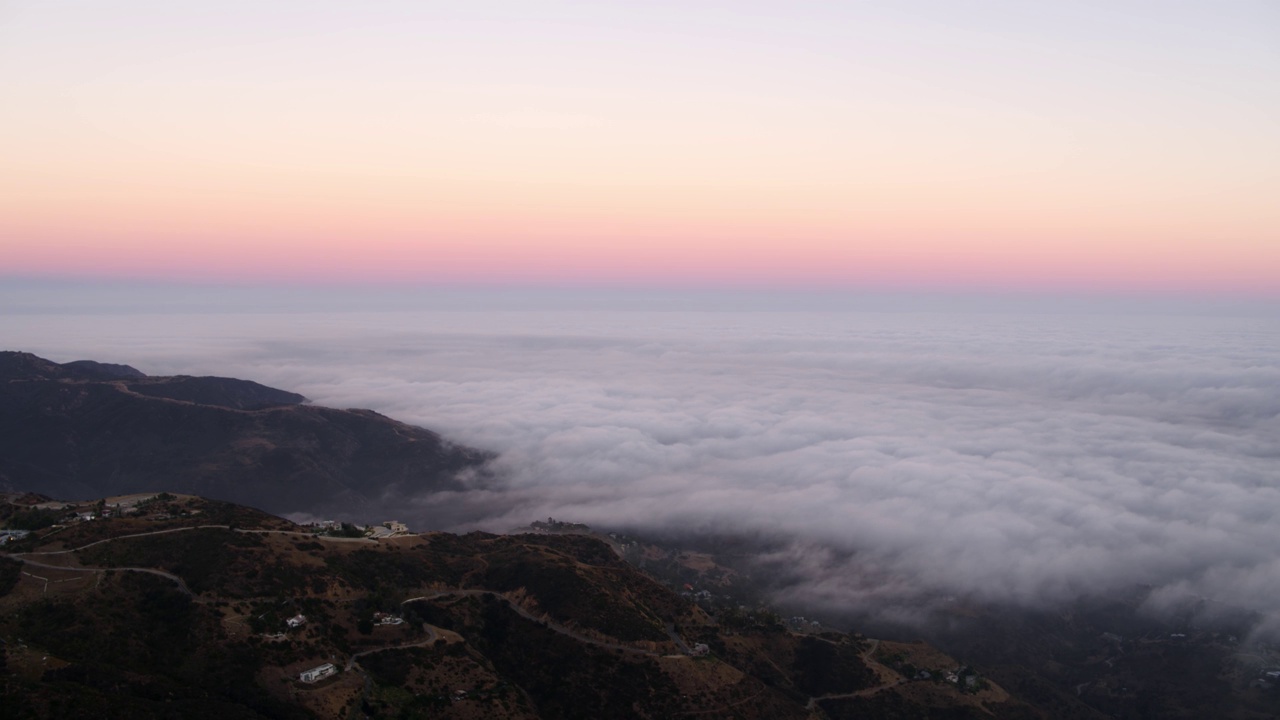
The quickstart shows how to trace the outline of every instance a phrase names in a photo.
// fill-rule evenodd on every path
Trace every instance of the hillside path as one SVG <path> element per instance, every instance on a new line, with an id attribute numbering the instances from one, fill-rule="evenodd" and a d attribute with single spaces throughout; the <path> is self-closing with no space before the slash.
<path id="1" fill-rule="evenodd" d="M 228 525 L 221 525 L 213 524 L 172 528 L 117 536 L 96 541 L 74 548 L 52 551 L 35 551 L 23 553 L 13 553 L 8 556 L 16 558 L 21 556 L 42 555 L 58 555 L 74 553 L 101 544 L 118 540 L 167 534 L 203 529 L 223 529 L 246 534 L 277 534 L 299 536 L 320 540 L 334 542 L 349 542 L 376 543 L 376 541 L 369 538 L 353 538 L 331 537 L 308 532 L 267 529 L 256 529 L 234 528 Z"/>
<path id="2" fill-rule="evenodd" d="M 333 541 L 355 541 L 377 543 L 369 538 L 329 538 L 311 533 L 281 530 L 232 528 L 227 525 L 200 525 L 124 535 L 95 541 L 79 547 L 54 551 L 41 551 L 7 554 L 7 556 L 33 566 L 53 569 L 101 573 L 110 570 L 142 572 L 166 578 L 176 583 L 181 591 L 189 596 L 195 596 L 183 580 L 177 575 L 152 568 L 128 567 L 94 567 L 54 565 L 33 560 L 26 556 L 47 556 L 71 554 L 101 544 L 118 540 L 167 534 L 202 529 L 225 529 L 243 533 L 276 534 L 294 535 Z M 611 643 L 586 636 L 548 618 L 537 617 L 521 606 L 512 602 L 500 592 L 482 589 L 457 589 L 438 592 L 405 600 L 402 604 L 451 596 L 478 596 L 489 595 L 503 600 L 509 608 L 522 617 L 580 642 L 598 647 L 649 657 L 663 657 L 660 653 L 615 643 Z M 682 649 L 687 651 L 687 647 L 674 632 L 674 627 L 668 627 L 667 631 Z M 392 648 L 382 648 L 364 652 L 364 654 Z"/>
<path id="3" fill-rule="evenodd" d="M 428 638 L 417 642 L 379 647 L 359 652 L 352 655 L 348 660 L 345 666 L 345 670 L 349 671 L 356 665 L 359 658 L 373 654 L 385 651 L 418 647 L 425 647 L 433 643 L 439 636 L 434 627 L 424 622 L 423 627 L 428 633 Z"/>
<path id="4" fill-rule="evenodd" d="M 546 618 L 537 617 L 519 605 L 512 602 L 500 592 L 480 589 L 459 589 L 438 592 L 405 600 L 401 605 L 413 602 L 424 601 L 450 596 L 478 596 L 489 595 L 503 600 L 509 608 L 524 618 L 583 643 L 603 648 L 651 657 L 662 657 L 659 653 L 614 643 L 610 643 L 585 636 L 565 626 Z"/>
<path id="5" fill-rule="evenodd" d="M 170 573 L 152 568 L 132 567 L 113 567 L 109 568 L 89 567 L 71 567 L 44 563 L 16 555 L 10 555 L 9 557 L 25 564 L 35 567 L 57 570 L 96 573 L 105 573 L 109 571 L 120 571 L 146 573 L 168 579 L 176 584 L 181 592 L 193 598 L 194 594 L 189 588 L 181 577 Z"/>
<path id="6" fill-rule="evenodd" d="M 377 542 L 367 538 L 332 538 L 305 532 L 267 529 L 251 529 L 233 528 L 227 525 L 199 525 L 123 535 L 99 540 L 74 548 L 52 551 L 37 551 L 21 553 L 2 553 L 0 557 L 7 557 L 33 567 L 58 570 L 94 573 L 104 573 L 112 570 L 146 573 L 167 579 L 175 583 L 181 592 L 192 598 L 196 596 L 180 576 L 159 569 L 139 567 L 101 567 L 74 565 L 58 565 L 34 560 L 29 556 L 54 556 L 69 555 L 104 543 L 125 539 L 161 535 L 201 529 L 224 529 L 242 533 L 259 534 L 279 534 L 301 536 L 329 541 L 346 542 Z M 26 573 L 32 577 L 44 579 L 38 576 Z"/>
<path id="7" fill-rule="evenodd" d="M 827 700 L 844 699 L 859 697 L 868 697 L 885 690 L 905 684 L 907 679 L 871 658 L 879 643 L 879 639 L 870 639 L 867 647 L 861 654 L 861 658 L 865 663 L 877 665 L 887 670 L 891 677 L 896 675 L 896 679 L 890 682 L 884 682 L 875 686 L 848 693 L 831 693 L 823 695 L 810 697 L 805 708 L 811 711 L 819 701 Z"/>

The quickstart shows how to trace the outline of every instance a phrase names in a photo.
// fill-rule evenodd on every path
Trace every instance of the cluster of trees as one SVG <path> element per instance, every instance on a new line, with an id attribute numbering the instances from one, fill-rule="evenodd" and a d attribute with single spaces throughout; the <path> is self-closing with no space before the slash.
<path id="1" fill-rule="evenodd" d="M 47 528 L 57 523 L 67 514 L 60 510 L 33 508 L 18 509 L 11 513 L 5 520 L 6 526 L 10 529 L 34 531 Z"/>

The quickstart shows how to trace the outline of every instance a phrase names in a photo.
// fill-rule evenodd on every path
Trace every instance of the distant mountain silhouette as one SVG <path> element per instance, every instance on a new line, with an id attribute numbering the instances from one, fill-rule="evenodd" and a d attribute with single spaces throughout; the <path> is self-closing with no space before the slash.
<path id="1" fill-rule="evenodd" d="M 370 510 L 389 498 L 402 498 L 438 490 L 465 489 L 459 473 L 480 468 L 492 455 L 479 450 L 450 444 L 434 432 L 398 422 L 368 410 L 340 410 L 309 405 L 303 396 L 248 381 L 216 377 L 149 377 L 129 366 L 82 361 L 58 364 L 26 352 L 0 352 L 0 489 L 37 492 L 64 498 L 87 498 L 163 489 L 240 503 L 275 513 L 303 512 L 344 515 Z"/>
<path id="2" fill-rule="evenodd" d="M 145 374 L 130 366 L 117 364 L 101 363 L 90 360 L 80 360 L 62 364 L 62 367 L 85 376 L 96 376 L 96 379 L 108 380 L 117 379 L 139 379 L 146 378 Z"/>

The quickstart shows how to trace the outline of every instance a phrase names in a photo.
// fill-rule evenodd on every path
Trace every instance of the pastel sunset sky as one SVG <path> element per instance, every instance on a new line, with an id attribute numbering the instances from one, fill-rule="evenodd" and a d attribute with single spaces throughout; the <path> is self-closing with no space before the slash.
<path id="1" fill-rule="evenodd" d="M 222 2 L 9 0 L 0 4 L 0 276 L 226 282 L 989 288 L 1280 294 L 1280 4 L 1268 1 L 892 2 L 672 1 Z"/>

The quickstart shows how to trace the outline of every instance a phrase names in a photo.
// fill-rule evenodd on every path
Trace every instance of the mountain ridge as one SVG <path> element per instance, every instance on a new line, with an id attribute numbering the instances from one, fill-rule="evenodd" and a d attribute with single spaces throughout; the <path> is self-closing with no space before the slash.
<path id="1" fill-rule="evenodd" d="M 217 377 L 150 377 L 129 366 L 82 361 L 59 364 L 26 352 L 0 352 L 0 488 L 73 498 L 88 498 L 165 489 L 240 503 L 272 512 L 341 516 L 372 512 L 399 499 L 470 487 L 464 477 L 481 478 L 492 453 L 451 443 L 432 431 L 406 424 L 367 410 L 336 409 L 309 404 L 304 396 L 251 381 Z"/>

